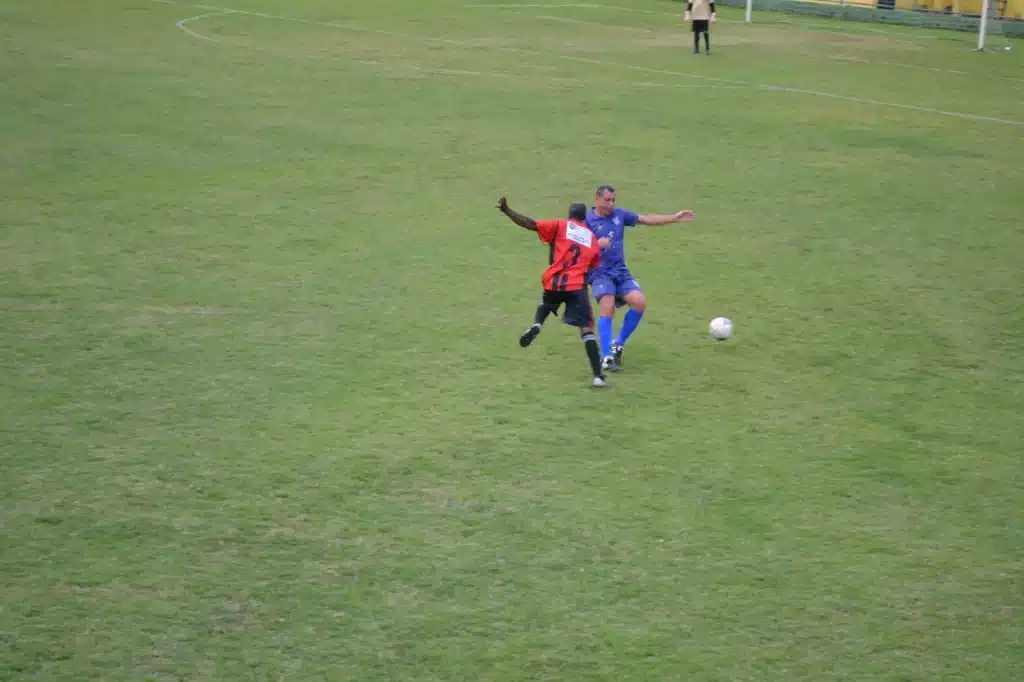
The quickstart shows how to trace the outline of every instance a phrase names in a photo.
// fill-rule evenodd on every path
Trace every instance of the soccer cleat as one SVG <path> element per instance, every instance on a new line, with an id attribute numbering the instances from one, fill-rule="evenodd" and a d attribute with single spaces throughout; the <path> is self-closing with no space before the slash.
<path id="1" fill-rule="evenodd" d="M 593 387 L 607 387 L 607 380 L 604 375 L 601 375 L 593 377 L 592 384 Z"/>
<path id="2" fill-rule="evenodd" d="M 522 335 L 519 340 L 520 346 L 524 348 L 530 345 L 539 334 L 542 328 L 541 325 L 535 323 L 528 328 Z"/>
<path id="3" fill-rule="evenodd" d="M 602 360 L 601 366 L 603 370 L 608 371 L 618 371 L 618 366 L 615 357 L 611 355 L 609 355 Z"/>
<path id="4" fill-rule="evenodd" d="M 622 344 L 614 344 L 611 349 L 611 353 L 613 358 L 614 358 L 616 367 L 621 367 L 622 361 L 622 356 L 624 348 Z"/>

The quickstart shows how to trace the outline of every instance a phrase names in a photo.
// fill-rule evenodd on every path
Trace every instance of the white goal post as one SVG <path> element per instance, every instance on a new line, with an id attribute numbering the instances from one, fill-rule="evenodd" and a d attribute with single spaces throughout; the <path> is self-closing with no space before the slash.
<path id="1" fill-rule="evenodd" d="M 982 0 L 982 5 L 979 20 L 979 26 L 977 48 L 978 52 L 986 50 L 986 42 L 991 33 L 999 33 L 1003 23 L 996 14 L 997 11 L 994 4 L 991 0 Z M 1010 50 L 1010 44 L 1008 39 L 999 49 L 1006 50 Z"/>
<path id="2" fill-rule="evenodd" d="M 982 6 L 979 23 L 978 44 L 977 49 L 980 51 L 984 49 L 990 2 L 987 0 L 982 0 Z"/>

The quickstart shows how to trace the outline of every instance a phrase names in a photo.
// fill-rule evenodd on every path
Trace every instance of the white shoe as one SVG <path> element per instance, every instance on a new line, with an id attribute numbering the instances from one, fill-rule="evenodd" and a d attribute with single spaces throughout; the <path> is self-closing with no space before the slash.
<path id="1" fill-rule="evenodd" d="M 605 387 L 608 385 L 605 377 L 601 376 L 593 377 L 592 384 L 593 387 Z"/>

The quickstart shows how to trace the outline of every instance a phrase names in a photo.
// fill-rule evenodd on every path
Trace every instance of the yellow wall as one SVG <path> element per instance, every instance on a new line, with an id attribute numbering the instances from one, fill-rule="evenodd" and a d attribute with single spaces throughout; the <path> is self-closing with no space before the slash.
<path id="1" fill-rule="evenodd" d="M 925 8 L 937 11 L 944 11 L 946 7 L 952 7 L 954 13 L 962 13 L 979 15 L 982 7 L 982 0 L 894 0 L 896 9 L 910 10 L 917 8 Z M 1024 19 L 1024 0 L 1008 0 L 1005 10 L 1001 16 L 1008 18 Z M 858 6 L 873 7 L 877 5 L 877 0 L 802 0 L 806 2 L 814 2 L 833 5 L 845 2 L 851 5 Z M 990 0 L 990 6 L 994 8 L 998 6 L 999 0 Z"/>
<path id="2" fill-rule="evenodd" d="M 944 11 L 946 7 L 952 7 L 954 13 L 962 13 L 979 15 L 982 7 L 982 0 L 895 0 L 895 8 L 909 10 L 916 8 L 925 8 L 937 11 Z M 1007 18 L 1024 19 L 1024 0 L 1008 0 L 1003 16 Z M 877 4 L 877 0 L 846 0 L 849 5 L 872 7 Z M 805 2 L 817 2 L 823 4 L 840 4 L 845 0 L 805 0 Z M 990 5 L 994 8 L 998 6 L 999 0 L 990 0 Z"/>
<path id="3" fill-rule="evenodd" d="M 921 6 L 937 10 L 942 10 L 948 6 L 952 6 L 955 13 L 981 14 L 982 0 L 916 0 L 917 6 Z M 1010 18 L 1024 18 L 1024 0 L 1008 0 L 1004 16 Z M 915 0 L 896 0 L 896 6 L 905 9 L 912 9 L 915 4 Z M 999 0 L 990 0 L 990 6 L 996 7 Z"/>

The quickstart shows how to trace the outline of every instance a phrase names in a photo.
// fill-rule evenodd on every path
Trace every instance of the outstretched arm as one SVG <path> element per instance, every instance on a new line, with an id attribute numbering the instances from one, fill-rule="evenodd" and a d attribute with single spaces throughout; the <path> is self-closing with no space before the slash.
<path id="1" fill-rule="evenodd" d="M 637 224 L 649 226 L 657 226 L 692 221 L 696 215 L 693 210 L 683 210 L 673 214 L 643 214 L 638 217 Z"/>
<path id="2" fill-rule="evenodd" d="M 509 207 L 505 197 L 501 197 L 498 202 L 497 208 L 512 221 L 525 229 L 533 231 L 537 231 L 537 225 L 536 221 L 515 211 Z"/>

